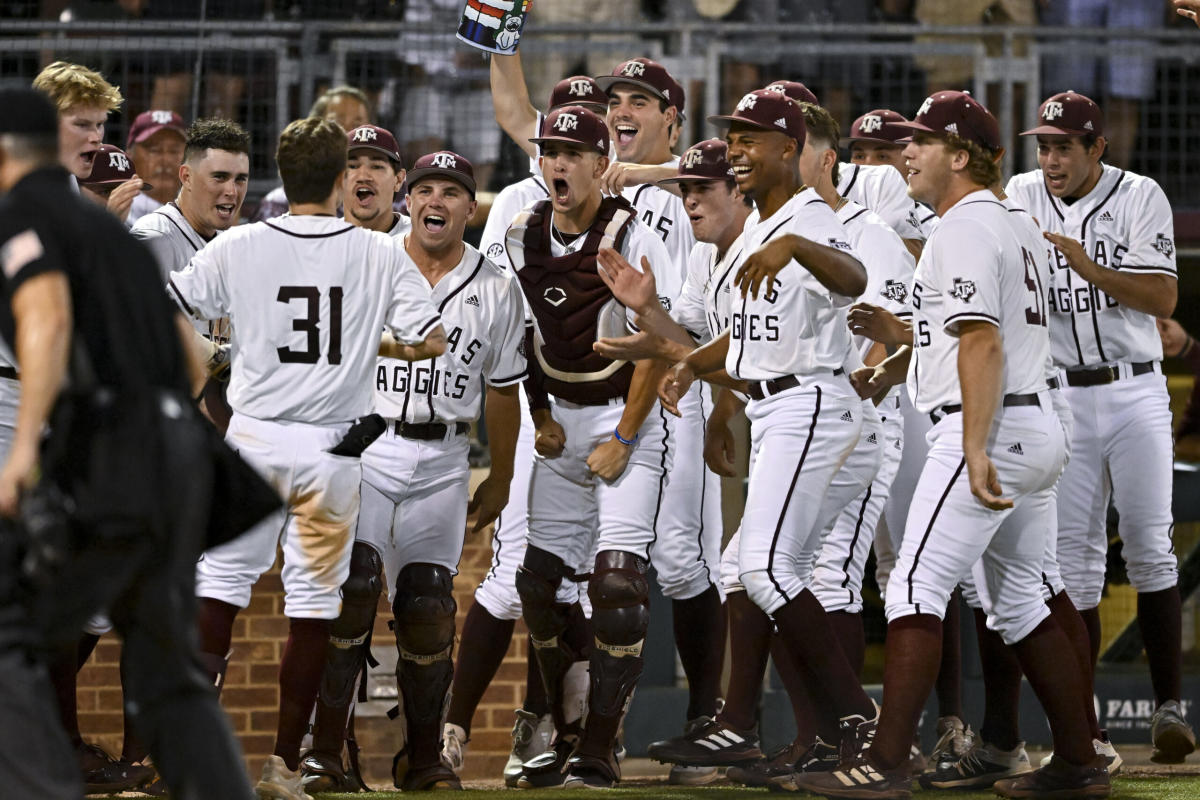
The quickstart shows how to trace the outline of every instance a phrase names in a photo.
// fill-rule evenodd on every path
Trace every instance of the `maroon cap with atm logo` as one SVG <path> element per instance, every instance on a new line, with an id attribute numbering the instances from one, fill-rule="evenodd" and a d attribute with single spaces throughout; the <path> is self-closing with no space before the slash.
<path id="1" fill-rule="evenodd" d="M 577 144 L 606 156 L 609 150 L 609 134 L 605 121 L 594 112 L 579 105 L 571 105 L 555 109 L 548 114 L 543 122 L 540 135 L 528 140 L 539 145 L 549 142 L 561 142 Z"/>
<path id="2" fill-rule="evenodd" d="M 741 123 L 766 130 L 782 133 L 796 140 L 802 148 L 806 135 L 806 128 L 802 111 L 799 105 L 786 95 L 778 91 L 761 89 L 747 94 L 741 98 L 732 114 L 707 117 L 709 122 L 721 127 L 727 127 L 734 123 Z"/>
<path id="3" fill-rule="evenodd" d="M 722 181 L 734 179 L 734 172 L 728 160 L 728 148 L 725 141 L 718 139 L 710 139 L 698 143 L 689 148 L 680 158 L 677 175 L 656 182 L 660 184 L 711 181 Z"/>
<path id="4" fill-rule="evenodd" d="M 1071 91 L 1067 91 L 1054 95 L 1043 102 L 1039 109 L 1040 126 L 1024 131 L 1020 135 L 1103 135 L 1104 125 L 1103 113 L 1096 103 L 1084 95 Z"/>
<path id="5" fill-rule="evenodd" d="M 951 134 L 991 150 L 996 150 L 1001 147 L 1000 131 L 997 120 L 981 103 L 967 93 L 959 91 L 941 91 L 925 99 L 912 122 L 893 122 L 893 126 L 916 132 L 924 132 L 940 135 Z"/>

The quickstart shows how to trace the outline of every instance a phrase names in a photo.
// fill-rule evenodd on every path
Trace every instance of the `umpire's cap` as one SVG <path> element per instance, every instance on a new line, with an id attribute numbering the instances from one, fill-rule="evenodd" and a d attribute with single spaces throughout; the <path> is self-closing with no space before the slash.
<path id="1" fill-rule="evenodd" d="M 0 134 L 57 135 L 58 127 L 58 119 L 57 110 L 45 94 L 30 88 L 9 88 L 0 90 L 0 108 L 4 108 L 6 113 L 0 116 Z"/>

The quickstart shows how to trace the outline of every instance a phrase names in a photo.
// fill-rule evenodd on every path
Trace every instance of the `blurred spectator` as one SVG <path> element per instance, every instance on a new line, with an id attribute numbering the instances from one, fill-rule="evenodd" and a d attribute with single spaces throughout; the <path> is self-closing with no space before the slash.
<path id="1" fill-rule="evenodd" d="M 89 177 L 79 180 L 79 187 L 83 196 L 108 209 L 128 227 L 131 223 L 129 219 L 131 205 L 135 198 L 152 187 L 140 180 L 130 159 L 125 152 L 113 145 L 101 144 L 94 158 L 93 168 Z"/>
<path id="2" fill-rule="evenodd" d="M 1141 102 L 1154 97 L 1156 64 L 1153 56 L 1134 55 L 1119 48 L 1138 45 L 1138 40 L 1111 39 L 1106 42 L 1080 39 L 1056 41 L 1051 51 L 1070 54 L 1044 57 L 1042 71 L 1044 96 L 1070 89 L 1093 98 L 1103 97 L 1108 145 L 1105 161 L 1121 168 L 1130 168 L 1139 125 Z M 1041 15 L 1043 24 L 1073 28 L 1089 27 L 1153 29 L 1164 25 L 1164 9 L 1160 0 L 1052 0 L 1045 5 Z M 1115 48 L 1102 57 L 1071 52 L 1078 43 L 1109 44 Z"/>
<path id="3" fill-rule="evenodd" d="M 1188 461 L 1200 461 L 1200 348 L 1195 340 L 1179 323 L 1172 319 L 1158 319 L 1157 325 L 1163 347 L 1164 356 L 1183 359 L 1193 372 L 1193 383 L 1191 392 L 1185 409 L 1175 431 L 1175 454 L 1178 459 Z"/>
<path id="4" fill-rule="evenodd" d="M 1037 21 L 1034 0 L 915 0 L 913 11 L 915 19 L 923 25 L 935 26 L 998 25 L 1034 25 Z M 946 89 L 970 90 L 974 83 L 974 62 L 970 56 L 947 56 L 935 53 L 928 53 L 916 57 L 917 64 L 926 72 L 926 94 Z M 964 44 L 974 44 L 970 39 L 929 36 L 919 36 L 915 41 L 930 43 L 935 42 Z M 985 41 L 989 55 L 999 55 L 1002 45 L 999 37 L 988 37 Z M 1023 55 L 1025 49 L 1023 40 L 1017 40 L 1017 55 Z M 1049 0 L 1053 3 L 1060 3 L 1064 0 Z"/>
<path id="5" fill-rule="evenodd" d="M 458 42 L 455 36 L 465 2 L 461 0 L 425 0 L 407 3 L 405 18 L 407 30 L 400 36 L 400 56 L 407 66 L 409 79 L 399 106 L 402 110 L 395 128 L 406 163 L 412 163 L 421 155 L 449 148 L 465 156 L 474 166 L 477 186 L 487 187 L 499 153 L 501 134 L 494 120 L 486 61 L 480 51 Z M 608 2 L 594 4 L 608 8 Z"/>
<path id="6" fill-rule="evenodd" d="M 371 107 L 365 92 L 353 86 L 341 85 L 328 89 L 319 96 L 310 108 L 308 116 L 335 121 L 347 132 L 372 121 Z M 251 221 L 260 221 L 280 216 L 288 211 L 289 203 L 281 184 L 264 196 L 260 203 Z"/>
<path id="7" fill-rule="evenodd" d="M 175 199 L 180 188 L 179 169 L 183 160 L 186 135 L 183 118 L 177 113 L 167 110 L 150 110 L 137 115 L 129 131 L 126 148 L 137 174 L 152 185 L 153 189 L 138 195 L 130 208 L 127 223 L 131 226 L 142 216 Z"/>

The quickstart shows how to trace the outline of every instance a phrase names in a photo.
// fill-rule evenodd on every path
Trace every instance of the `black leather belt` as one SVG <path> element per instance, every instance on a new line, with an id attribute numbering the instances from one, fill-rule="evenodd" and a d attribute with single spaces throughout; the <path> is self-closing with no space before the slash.
<path id="1" fill-rule="evenodd" d="M 749 382 L 747 393 L 752 399 L 761 400 L 796 387 L 800 384 L 801 379 L 795 375 L 791 375 L 771 380 Z M 844 374 L 844 369 L 838 368 L 831 373 L 836 376 Z"/>
<path id="2" fill-rule="evenodd" d="M 1002 405 L 1006 407 L 1035 406 L 1040 406 L 1040 401 L 1037 392 L 1027 394 L 1011 394 L 1003 396 Z M 935 425 L 945 416 L 962 412 L 962 404 L 947 404 L 930 413 L 931 419 Z"/>
<path id="3" fill-rule="evenodd" d="M 1060 388 L 1061 384 L 1057 377 L 1052 377 L 1047 380 L 1047 387 L 1051 390 L 1056 390 Z"/>
<path id="4" fill-rule="evenodd" d="M 1121 378 L 1120 371 L 1116 364 L 1098 367 L 1073 369 L 1066 370 L 1066 382 L 1069 387 L 1088 387 L 1111 384 Z M 1130 363 L 1130 371 L 1132 376 L 1138 376 L 1154 372 L 1154 361 Z"/>
<path id="5" fill-rule="evenodd" d="M 7 366 L 0 366 L 0 378 L 5 378 L 13 380 L 19 380 L 19 374 L 15 368 Z"/>
<path id="6" fill-rule="evenodd" d="M 404 438 L 427 441 L 444 439 L 451 428 L 446 424 L 434 422 L 424 423 L 410 423 L 397 420 L 395 424 L 395 434 Z M 466 434 L 470 429 L 469 423 L 459 421 L 454 424 L 453 430 L 456 436 Z"/>

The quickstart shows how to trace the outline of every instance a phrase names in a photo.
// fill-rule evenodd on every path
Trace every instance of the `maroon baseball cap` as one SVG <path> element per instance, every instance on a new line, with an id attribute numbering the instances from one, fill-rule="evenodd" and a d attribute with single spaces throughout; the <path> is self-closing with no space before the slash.
<path id="1" fill-rule="evenodd" d="M 605 121 L 594 112 L 580 105 L 570 105 L 554 109 L 544 119 L 540 136 L 528 140 L 539 145 L 553 141 L 577 144 L 607 156 L 609 151 L 609 134 Z"/>
<path id="2" fill-rule="evenodd" d="M 911 131 L 905 128 L 897 127 L 895 123 L 905 123 L 909 121 L 896 111 L 888 109 L 875 109 L 864 114 L 856 119 L 851 126 L 849 135 L 843 140 L 843 144 L 859 141 L 869 141 L 890 144 L 900 144 L 900 140 L 905 139 L 911 136 Z"/>
<path id="3" fill-rule="evenodd" d="M 384 155 L 398 165 L 403 166 L 403 161 L 394 136 L 384 128 L 370 124 L 366 124 L 351 130 L 348 134 L 348 150 L 352 151 L 364 149 L 374 151 Z"/>
<path id="4" fill-rule="evenodd" d="M 962 139 L 976 143 L 990 150 L 997 150 L 1001 145 L 998 121 L 981 103 L 967 93 L 959 91 L 941 91 L 926 98 L 912 122 L 892 122 L 890 126 L 911 131 L 921 131 L 938 135 L 953 134 Z"/>
<path id="5" fill-rule="evenodd" d="M 144 141 L 160 131 L 165 130 L 173 131 L 186 140 L 186 127 L 181 116 L 176 112 L 168 110 L 151 110 L 140 113 L 134 120 L 129 130 L 127 141 L 127 148 Z"/>
<path id="6" fill-rule="evenodd" d="M 124 151 L 112 144 L 101 144 L 94 157 L 92 172 L 88 178 L 80 180 L 79 184 L 92 186 L 124 183 L 134 177 L 135 173 L 132 161 Z M 143 191 L 153 188 L 143 182 Z"/>
<path id="7" fill-rule="evenodd" d="M 592 110 L 607 109 L 608 97 L 593 78 L 587 76 L 575 75 L 559 81 L 552 90 L 550 97 L 549 109 L 553 110 L 561 106 L 572 105 L 581 105 Z"/>
<path id="8" fill-rule="evenodd" d="M 1070 91 L 1052 95 L 1039 107 L 1039 119 L 1043 122 L 1040 126 L 1025 131 L 1020 135 L 1103 135 L 1104 123 L 1103 113 L 1097 104 L 1087 96 Z"/>
<path id="9" fill-rule="evenodd" d="M 472 164 L 464 157 L 451 151 L 439 151 L 419 157 L 407 175 L 407 184 L 410 192 L 422 179 L 429 177 L 442 177 L 461 183 L 474 198 L 476 187 Z"/>
<path id="10" fill-rule="evenodd" d="M 799 105 L 781 91 L 761 89 L 744 95 L 733 113 L 729 115 L 709 116 L 708 121 L 720 127 L 727 127 L 733 123 L 742 123 L 766 130 L 782 133 L 796 140 L 802 148 L 806 135 L 806 128 L 802 111 Z"/>
<path id="11" fill-rule="evenodd" d="M 819 100 L 816 95 L 801 82 L 786 80 L 777 80 L 766 86 L 764 90 L 783 93 L 797 103 L 803 102 L 820 106 Z"/>
<path id="12" fill-rule="evenodd" d="M 658 184 L 680 183 L 684 182 L 719 181 L 734 179 L 734 173 L 727 157 L 728 148 L 726 143 L 719 139 L 710 139 L 698 143 L 686 150 L 679 160 L 678 172 L 676 176 L 657 181 Z"/>
<path id="13" fill-rule="evenodd" d="M 675 80 L 664 66 L 648 58 L 640 57 L 625 61 L 617 65 L 610 76 L 598 76 L 595 80 L 600 89 L 607 93 L 615 85 L 624 83 L 636 85 L 646 89 L 675 108 L 680 118 L 684 118 L 685 102 L 684 88 Z"/>

